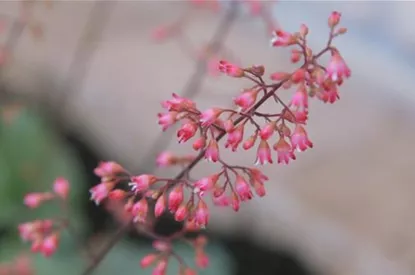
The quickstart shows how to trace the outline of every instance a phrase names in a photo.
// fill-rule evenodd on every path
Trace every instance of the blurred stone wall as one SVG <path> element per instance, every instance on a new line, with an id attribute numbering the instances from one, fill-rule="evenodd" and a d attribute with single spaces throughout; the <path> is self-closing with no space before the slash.
<path id="1" fill-rule="evenodd" d="M 265 245 L 283 245 L 291 249 L 324 274 L 346 275 L 415 274 L 415 215 L 412 211 L 415 206 L 415 172 L 413 168 L 415 131 L 412 107 L 415 98 L 413 90 L 414 65 L 410 45 L 414 43 L 410 25 L 415 11 L 415 4 L 410 2 L 304 2 L 283 2 L 274 10 L 280 24 L 292 32 L 302 23 L 309 23 L 311 30 L 310 44 L 317 47 L 325 43 L 327 15 L 333 9 L 342 11 L 350 33 L 337 43 L 353 71 L 351 80 L 341 89 L 341 101 L 332 106 L 315 102 L 311 103 L 311 116 L 308 129 L 316 148 L 299 156 L 297 161 L 288 166 L 273 165 L 263 168 L 272 180 L 267 184 L 268 196 L 244 204 L 239 213 L 213 210 L 211 228 L 230 233 L 247 232 Z M 56 101 L 57 106 L 64 116 L 64 123 L 77 131 L 104 154 L 113 156 L 132 169 L 150 170 L 154 168 L 153 159 L 144 159 L 153 142 L 161 134 L 155 114 L 160 110 L 160 101 L 169 97 L 172 92 L 180 93 L 194 67 L 194 61 L 188 58 L 176 43 L 156 45 L 149 40 L 150 31 L 159 24 L 171 22 L 181 14 L 185 6 L 183 2 L 127 1 L 112 2 L 111 12 L 101 39 L 97 43 L 83 83 L 77 83 L 77 78 L 65 82 L 78 43 L 94 2 L 62 2 L 56 2 L 52 10 L 40 8 L 36 11 L 45 28 L 45 38 L 35 43 L 28 35 L 22 37 L 16 49 L 14 63 L 6 75 L 7 82 L 17 91 L 39 98 L 50 95 L 54 101 L 63 93 L 69 95 L 65 101 Z M 286 51 L 269 47 L 269 39 L 259 22 L 242 15 L 225 43 L 244 65 L 263 64 L 271 71 L 291 69 Z M 195 99 L 201 109 L 211 106 L 231 106 L 231 99 L 246 83 L 224 78 L 208 78 Z M 206 12 L 197 12 L 188 31 L 193 43 L 198 44 L 208 41 L 218 23 L 218 17 Z M 251 151 L 246 158 L 229 154 L 224 157 L 249 166 L 255 158 Z M 16 2 L 0 2 L 0 12 L 12 14 L 16 12 Z M 185 153 L 192 151 L 173 139 L 165 148 Z M 195 176 L 213 172 L 211 165 L 203 165 L 195 171 Z M 174 171 L 157 171 L 162 174 Z"/>

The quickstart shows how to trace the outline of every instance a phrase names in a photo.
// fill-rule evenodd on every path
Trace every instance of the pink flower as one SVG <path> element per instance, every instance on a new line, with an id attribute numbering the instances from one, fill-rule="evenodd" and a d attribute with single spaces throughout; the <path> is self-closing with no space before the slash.
<path id="1" fill-rule="evenodd" d="M 153 254 L 149 254 L 145 256 L 141 259 L 140 264 L 140 265 L 143 269 L 148 267 L 154 263 L 158 256 L 159 255 Z"/>
<path id="2" fill-rule="evenodd" d="M 327 71 L 327 77 L 331 79 L 334 82 L 342 81 L 342 80 L 345 76 L 346 78 L 350 77 L 351 73 L 350 69 L 349 68 L 342 57 L 337 50 L 332 50 L 332 55 L 329 63 L 326 69 Z"/>
<path id="3" fill-rule="evenodd" d="M 261 130 L 259 134 L 262 140 L 267 140 L 273 135 L 276 128 L 276 121 L 272 121 L 272 122 L 267 123 Z"/>
<path id="4" fill-rule="evenodd" d="M 308 95 L 305 86 L 302 84 L 301 83 L 298 87 L 297 91 L 294 94 L 291 100 L 290 105 L 291 106 L 298 108 L 304 109 L 308 108 Z"/>
<path id="5" fill-rule="evenodd" d="M 244 150 L 248 150 L 254 146 L 258 135 L 258 132 L 257 131 L 247 139 L 243 144 L 243 148 Z"/>
<path id="6" fill-rule="evenodd" d="M 95 186 L 90 189 L 91 196 L 91 200 L 92 200 L 98 205 L 100 204 L 102 200 L 106 199 L 110 191 L 114 188 L 115 184 L 114 182 L 104 182 Z"/>
<path id="7" fill-rule="evenodd" d="M 233 152 L 234 150 L 234 153 L 241 142 L 243 138 L 244 130 L 244 125 L 242 124 L 238 126 L 230 131 L 227 136 L 227 140 L 225 144 L 225 148 L 227 148 L 230 146 Z"/>
<path id="8" fill-rule="evenodd" d="M 338 92 L 338 88 L 336 84 L 334 83 L 330 84 L 332 85 L 326 85 L 323 90 L 322 90 L 317 93 L 317 97 L 322 101 L 325 103 L 331 103 L 331 104 L 337 101 L 340 97 Z"/>
<path id="9" fill-rule="evenodd" d="M 57 246 L 58 248 L 59 238 L 57 234 L 52 234 L 44 239 L 41 244 L 40 251 L 45 257 L 49 257 L 56 252 Z"/>
<path id="10" fill-rule="evenodd" d="M 156 165 L 159 167 L 167 167 L 173 165 L 177 162 L 177 158 L 170 152 L 165 151 L 158 155 L 157 159 L 156 160 Z"/>
<path id="11" fill-rule="evenodd" d="M 263 182 L 267 181 L 270 179 L 265 175 L 258 169 L 254 168 L 250 168 L 249 171 L 250 169 L 250 174 L 252 178 L 258 181 Z"/>
<path id="12" fill-rule="evenodd" d="M 128 184 L 132 187 L 132 191 L 133 191 L 136 193 L 142 192 L 146 190 L 153 184 L 157 181 L 157 178 L 153 175 L 145 174 L 141 174 L 143 175 L 131 177 L 131 180 L 132 182 Z"/>
<path id="13" fill-rule="evenodd" d="M 229 198 L 226 194 L 224 190 L 220 190 L 217 194 L 213 194 L 212 198 L 213 202 L 216 206 L 229 206 L 230 204 L 230 200 Z"/>
<path id="14" fill-rule="evenodd" d="M 297 84 L 304 81 L 306 76 L 306 70 L 302 68 L 296 70 L 291 77 L 291 81 L 296 84 Z"/>
<path id="15" fill-rule="evenodd" d="M 164 113 L 159 113 L 158 116 L 158 124 L 162 126 L 162 130 L 164 131 L 177 122 L 177 118 L 178 114 L 177 112 L 171 111 L 172 112 Z"/>
<path id="16" fill-rule="evenodd" d="M 209 212 L 206 203 L 201 199 L 200 198 L 195 212 L 195 219 L 197 223 L 201 226 L 206 226 L 208 222 L 209 218 Z"/>
<path id="17" fill-rule="evenodd" d="M 209 260 L 208 256 L 204 253 L 202 249 L 197 249 L 196 252 L 196 257 L 195 261 L 196 265 L 200 268 L 207 268 L 207 267 L 209 264 Z"/>
<path id="18" fill-rule="evenodd" d="M 199 150 L 205 147 L 206 143 L 206 141 L 204 137 L 201 137 L 199 138 L 194 142 L 192 146 L 194 150 L 198 151 Z"/>
<path id="19" fill-rule="evenodd" d="M 205 154 L 205 158 L 209 161 L 213 162 L 217 162 L 219 159 L 219 148 L 217 143 L 215 139 L 211 139 L 206 149 Z"/>
<path id="20" fill-rule="evenodd" d="M 341 17 L 341 13 L 337 12 L 338 11 L 333 11 L 329 17 L 328 20 L 328 24 L 330 28 L 332 28 L 339 24 Z"/>
<path id="21" fill-rule="evenodd" d="M 281 81 L 286 79 L 290 77 L 290 74 L 285 72 L 276 72 L 270 75 L 270 79 L 276 81 Z"/>
<path id="22" fill-rule="evenodd" d="M 33 209 L 38 207 L 46 200 L 52 198 L 48 193 L 28 193 L 24 198 L 24 204 L 28 207 Z"/>
<path id="23" fill-rule="evenodd" d="M 116 174 L 125 172 L 124 171 L 124 168 L 123 170 L 122 166 L 115 162 L 100 162 L 98 166 L 94 169 L 94 173 L 99 177 L 101 177 L 101 178 L 114 176 Z"/>
<path id="24" fill-rule="evenodd" d="M 208 71 L 210 75 L 215 77 L 219 75 L 220 71 L 218 67 L 218 63 L 219 63 L 218 59 L 214 58 L 210 58 L 212 59 L 209 59 L 207 65 Z"/>
<path id="25" fill-rule="evenodd" d="M 234 99 L 234 103 L 241 108 L 242 111 L 244 111 L 248 109 L 255 104 L 259 90 L 246 90 L 243 92 L 235 98 Z"/>
<path id="26" fill-rule="evenodd" d="M 244 201 L 252 199 L 253 195 L 250 188 L 248 184 L 242 176 L 238 175 L 236 177 L 236 191 L 238 194 L 241 201 Z"/>
<path id="27" fill-rule="evenodd" d="M 278 30 L 273 32 L 273 36 L 271 40 L 271 45 L 275 47 L 283 46 L 284 47 L 292 45 L 296 43 L 296 39 L 292 34 L 281 30 Z"/>
<path id="28" fill-rule="evenodd" d="M 256 165 L 261 165 L 268 164 L 268 163 L 272 164 L 273 162 L 271 155 L 271 151 L 268 142 L 264 140 L 261 140 L 260 144 L 258 147 L 257 154 L 257 158 L 255 162 Z"/>
<path id="29" fill-rule="evenodd" d="M 175 213 L 175 220 L 179 222 L 183 222 L 186 217 L 188 213 L 187 205 L 185 204 L 181 204 L 178 208 L 176 212 Z"/>
<path id="30" fill-rule="evenodd" d="M 239 198 L 237 194 L 233 192 L 232 195 L 231 200 L 231 204 L 232 208 L 236 213 L 239 210 L 240 206 L 240 202 Z"/>
<path id="31" fill-rule="evenodd" d="M 194 185 L 195 187 L 199 188 L 200 191 L 207 191 L 213 188 L 216 183 L 218 180 L 220 175 L 218 174 L 213 174 L 213 175 L 203 178 L 195 182 Z"/>
<path id="32" fill-rule="evenodd" d="M 200 118 L 200 122 L 201 122 L 203 127 L 207 127 L 214 123 L 223 111 L 222 109 L 218 108 L 210 108 L 201 114 Z"/>
<path id="33" fill-rule="evenodd" d="M 243 77 L 245 73 L 244 72 L 240 67 L 236 65 L 223 60 L 221 60 L 220 62 L 219 60 L 219 65 L 218 67 L 221 72 L 225 73 L 229 76 L 237 78 Z"/>
<path id="34" fill-rule="evenodd" d="M 191 100 L 186 98 L 181 97 L 173 92 L 172 96 L 174 97 L 170 100 L 167 100 L 162 102 L 162 107 L 170 111 L 180 112 L 195 108 L 196 107 L 195 103 Z"/>
<path id="35" fill-rule="evenodd" d="M 65 199 L 68 197 L 69 191 L 69 182 L 64 178 L 57 178 L 54 183 L 53 188 L 54 192 L 63 199 Z"/>
<path id="36" fill-rule="evenodd" d="M 301 152 L 301 151 L 305 151 L 307 148 L 311 148 L 313 147 L 313 143 L 309 140 L 308 136 L 305 130 L 301 125 L 297 125 L 291 137 L 291 142 L 294 149 L 296 149 Z"/>
<path id="37" fill-rule="evenodd" d="M 152 275 L 165 275 L 167 270 L 168 260 L 165 258 L 158 262 L 156 266 L 153 270 Z"/>
<path id="38" fill-rule="evenodd" d="M 196 134 L 197 129 L 197 125 L 194 123 L 189 122 L 182 125 L 182 127 L 178 130 L 177 134 L 178 140 L 179 138 L 179 143 L 185 142 L 191 138 Z"/>
<path id="39" fill-rule="evenodd" d="M 284 138 L 280 137 L 279 141 L 275 144 L 274 144 L 273 148 L 276 152 L 277 150 L 278 158 L 278 163 L 283 163 L 288 164 L 290 160 L 290 159 L 295 160 L 296 158 L 292 147 L 291 146 Z"/>
<path id="40" fill-rule="evenodd" d="M 183 201 L 184 197 L 183 189 L 183 185 L 180 184 L 172 190 L 169 194 L 168 199 L 168 203 L 169 211 L 172 212 L 176 212 L 178 208 Z"/>
<path id="41" fill-rule="evenodd" d="M 143 223 L 146 221 L 148 210 L 148 203 L 146 199 L 144 198 L 142 198 L 132 206 L 131 213 L 134 217 L 134 222 L 138 222 Z"/>
<path id="42" fill-rule="evenodd" d="M 262 197 L 266 195 L 266 192 L 265 187 L 263 183 L 263 182 L 255 180 L 253 180 L 252 184 L 254 188 L 256 194 L 260 197 Z"/>
<path id="43" fill-rule="evenodd" d="M 166 199 L 164 194 L 163 194 L 157 199 L 154 210 L 155 217 L 160 217 L 164 212 L 166 208 Z"/>

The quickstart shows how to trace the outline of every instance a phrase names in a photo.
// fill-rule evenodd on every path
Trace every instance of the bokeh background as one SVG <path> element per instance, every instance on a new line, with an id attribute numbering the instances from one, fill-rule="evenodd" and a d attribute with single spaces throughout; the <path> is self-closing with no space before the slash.
<path id="1" fill-rule="evenodd" d="M 202 109 L 211 106 L 231 106 L 231 100 L 246 83 L 223 77 L 204 76 L 198 88 L 188 84 L 199 64 L 188 51 L 198 50 L 209 42 L 223 19 L 226 9 L 216 12 L 200 9 L 188 10 L 188 3 L 183 1 L 38 1 L 30 10 L 31 21 L 18 36 L 13 36 L 20 28 L 21 1 L 2 1 L 0 5 L 1 32 L 0 43 L 10 51 L 0 70 L 0 262 L 7 262 L 28 247 L 20 242 L 15 230 L 18 223 L 37 217 L 48 217 L 60 214 L 55 207 L 43 207 L 35 211 L 27 211 L 22 204 L 24 193 L 48 189 L 56 176 L 66 176 L 72 183 L 72 215 L 81 240 L 99 248 L 113 233 L 116 224 L 107 212 L 89 202 L 88 189 L 99 181 L 91 172 L 100 160 L 116 160 L 135 173 L 155 172 L 161 175 L 173 175 L 175 170 L 156 170 L 153 158 L 162 150 L 190 153 L 190 148 L 176 143 L 172 131 L 161 138 L 156 116 L 160 109 L 160 102 L 175 92 L 181 95 L 187 91 Z M 284 29 L 295 32 L 302 22 L 310 27 L 309 43 L 316 48 L 323 46 L 327 36 L 327 17 L 333 9 L 343 13 L 343 24 L 350 32 L 335 42 L 352 70 L 352 77 L 341 90 L 341 100 L 333 106 L 312 102 L 308 129 L 315 147 L 289 166 L 268 166 L 263 169 L 271 179 L 266 197 L 244 204 L 239 212 L 212 209 L 212 219 L 208 234 L 211 240 L 208 250 L 212 266 L 200 274 L 317 274 L 328 275 L 415 274 L 415 193 L 413 105 L 415 98 L 413 90 L 415 34 L 412 27 L 415 10 L 414 2 L 375 1 L 279 1 L 267 10 Z M 264 64 L 269 72 L 292 69 L 287 50 L 269 48 L 269 34 L 260 19 L 251 16 L 242 6 L 224 42 L 222 54 L 244 65 Z M 139 259 L 151 250 L 150 241 L 132 232 L 109 254 L 95 274 L 152 274 L 139 268 Z M 85 264 L 71 236 L 64 236 L 61 250 L 50 260 L 33 256 L 38 274 L 80 274 Z M 150 38 L 155 27 L 175 21 L 186 13 L 191 17 L 185 27 L 186 43 L 174 39 L 159 44 Z M 247 165 L 254 161 L 253 152 L 245 155 L 226 155 L 227 159 Z M 167 217 L 156 228 L 165 235 L 178 229 Z M 206 175 L 215 168 L 202 163 L 195 171 L 194 177 Z M 192 250 L 179 246 L 181 253 L 192 262 Z M 169 274 L 176 274 L 174 265 Z"/>

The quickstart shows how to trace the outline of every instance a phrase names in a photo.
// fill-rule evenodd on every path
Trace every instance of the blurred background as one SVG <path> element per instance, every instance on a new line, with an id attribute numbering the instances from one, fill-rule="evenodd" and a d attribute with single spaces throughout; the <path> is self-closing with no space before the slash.
<path id="1" fill-rule="evenodd" d="M 333 9 L 342 12 L 342 24 L 350 31 L 335 42 L 352 71 L 352 78 L 341 88 L 341 100 L 333 105 L 312 102 L 308 132 L 316 148 L 300 155 L 290 166 L 265 166 L 264 171 L 270 178 L 266 197 L 243 204 L 239 212 L 212 208 L 212 220 L 208 231 L 211 266 L 199 274 L 231 275 L 260 274 L 394 275 L 415 273 L 415 192 L 413 104 L 415 100 L 413 89 L 415 32 L 412 27 L 415 10 L 414 2 L 348 1 L 292 1 L 264 2 L 268 25 L 261 16 L 252 16 L 248 4 L 239 5 L 233 21 L 228 18 L 229 2 L 221 1 L 216 11 L 211 7 L 197 8 L 184 1 L 0 1 L 0 263 L 7 263 L 28 247 L 18 239 L 16 227 L 19 223 L 39 217 L 52 217 L 60 214 L 55 207 L 43 207 L 35 211 L 27 211 L 21 203 L 26 192 L 47 190 L 57 176 L 66 176 L 72 183 L 72 219 L 82 241 L 88 240 L 93 247 L 99 247 L 118 227 L 111 214 L 90 202 L 88 189 L 99 182 L 92 172 L 100 160 L 115 160 L 135 173 L 155 173 L 166 176 L 174 175 L 177 171 L 156 169 L 154 159 L 160 151 L 171 150 L 182 154 L 191 153 L 190 147 L 176 144 L 173 130 L 162 135 L 155 115 L 161 110 L 160 101 L 169 98 L 173 92 L 193 98 L 201 109 L 213 106 L 231 106 L 233 98 L 247 83 L 217 76 L 199 55 L 217 49 L 212 58 L 226 58 L 243 65 L 264 64 L 269 73 L 293 69 L 289 61 L 289 50 L 269 48 L 269 29 L 270 21 L 293 33 L 304 22 L 310 27 L 310 45 L 317 50 L 325 45 L 328 33 L 327 18 Z M 105 259 L 95 274 L 151 274 L 151 270 L 140 270 L 139 260 L 151 250 L 150 241 L 132 231 Z M 64 236 L 61 249 L 50 261 L 38 256 L 32 257 L 38 274 L 81 274 L 85 264 L 71 236 Z M 157 27 L 183 22 L 181 35 L 162 40 L 153 38 Z M 179 229 L 167 216 L 156 225 L 159 233 L 168 234 Z M 254 152 L 224 156 L 242 165 L 252 165 Z M 194 172 L 194 178 L 213 172 L 213 166 L 202 163 Z M 192 250 L 178 244 L 179 251 L 190 263 L 194 256 Z M 171 266 L 170 274 L 176 274 L 176 266 Z"/>

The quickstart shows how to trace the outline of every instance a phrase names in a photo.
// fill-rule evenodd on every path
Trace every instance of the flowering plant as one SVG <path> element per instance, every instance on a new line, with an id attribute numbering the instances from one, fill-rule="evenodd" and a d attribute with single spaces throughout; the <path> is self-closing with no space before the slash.
<path id="1" fill-rule="evenodd" d="M 319 51 L 313 51 L 307 43 L 308 27 L 302 24 L 298 32 L 290 33 L 279 28 L 272 33 L 271 46 L 291 48 L 291 61 L 299 66 L 293 71 L 268 73 L 263 65 L 243 67 L 227 60 L 220 60 L 215 63 L 218 71 L 231 78 L 249 80 L 251 84 L 233 98 L 234 109 L 214 106 L 205 110 L 200 110 L 194 100 L 175 94 L 160 104 L 164 110 L 157 115 L 162 132 L 177 124 L 181 127 L 176 131 L 178 143 L 191 143 L 196 156 L 182 156 L 163 151 L 156 159 L 158 167 L 185 166 L 177 176 L 165 178 L 152 174 L 135 175 L 116 162 L 110 161 L 101 162 L 94 172 L 102 181 L 90 190 L 92 200 L 98 205 L 108 201 L 122 203 L 125 219 L 124 232 L 133 226 L 154 239 L 154 252 L 141 259 L 141 267 L 146 268 L 153 265 L 153 275 L 165 275 L 169 260 L 177 260 L 180 265 L 179 275 L 197 274 L 172 247 L 172 240 L 182 239 L 195 249 L 195 262 L 198 268 L 206 268 L 210 261 L 204 250 L 207 240 L 203 235 L 191 239 L 187 238 L 186 233 L 200 231 L 208 226 L 210 215 L 207 200 L 211 199 L 216 207 L 229 207 L 238 212 L 242 204 L 254 198 L 266 196 L 265 182 L 270 179 L 259 169 L 262 164 L 288 164 L 297 158 L 297 152 L 306 151 L 314 146 L 306 130 L 309 112 L 309 100 L 315 99 L 327 103 L 335 103 L 339 98 L 339 88 L 351 72 L 337 48 L 333 44 L 334 38 L 345 33 L 346 29 L 338 26 L 342 15 L 338 12 L 332 12 L 328 19 L 329 34 L 326 46 Z M 31 251 L 49 257 L 58 249 L 61 232 L 69 229 L 70 221 L 63 216 L 58 219 L 40 219 L 20 224 L 18 228 L 21 238 L 31 244 Z M 58 201 L 62 211 L 66 211 L 71 184 L 64 178 L 57 178 L 53 184 L 51 191 L 30 193 L 25 196 L 24 203 L 28 208 L 36 208 L 51 201 Z M 170 213 L 177 222 L 183 223 L 182 229 L 168 237 L 159 236 L 153 230 L 153 221 L 166 212 Z M 235 153 L 239 150 L 256 150 L 255 168 L 231 164 L 222 158 L 222 150 L 229 150 Z M 194 180 L 189 173 L 203 160 L 217 164 L 218 170 L 214 173 Z M 100 252 L 90 254 L 91 262 L 83 274 L 92 273 L 111 247 L 107 247 Z M 287 104 L 278 95 L 279 90 L 295 89 L 291 99 Z M 260 112 L 264 102 L 275 102 L 277 113 Z M 329 64 L 322 64 L 320 60 L 325 53 L 330 55 Z M 159 30 L 157 38 L 167 36 L 166 32 Z M 205 1 L 191 1 L 199 5 Z M 252 6 L 254 11 L 258 11 L 258 6 Z"/>

